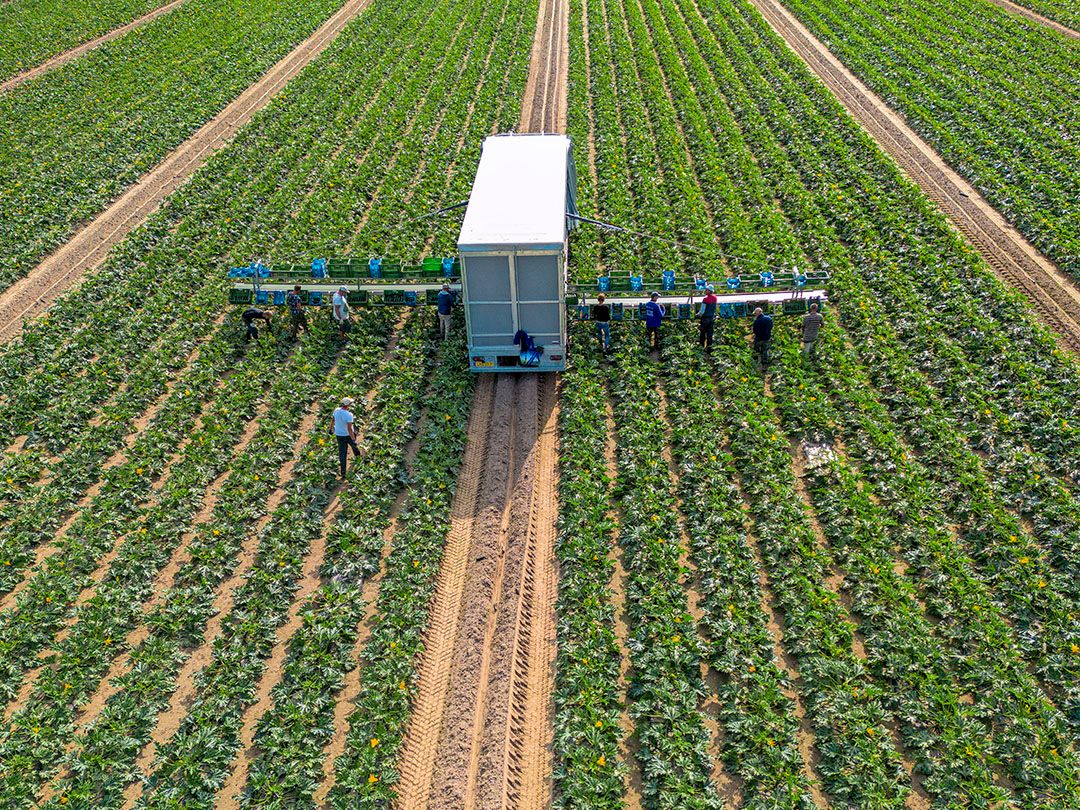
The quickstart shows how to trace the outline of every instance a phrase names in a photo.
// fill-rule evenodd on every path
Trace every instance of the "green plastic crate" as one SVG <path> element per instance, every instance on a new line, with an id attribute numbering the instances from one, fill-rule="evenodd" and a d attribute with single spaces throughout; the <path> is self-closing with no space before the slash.
<path id="1" fill-rule="evenodd" d="M 250 304 L 252 299 L 252 290 L 238 289 L 235 288 L 230 290 L 229 301 L 232 304 Z"/>

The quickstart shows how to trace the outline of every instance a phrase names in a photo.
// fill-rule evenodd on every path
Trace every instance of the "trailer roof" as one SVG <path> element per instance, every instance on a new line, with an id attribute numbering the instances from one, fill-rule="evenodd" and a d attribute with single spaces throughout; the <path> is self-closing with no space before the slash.
<path id="1" fill-rule="evenodd" d="M 574 198 L 576 184 L 569 137 L 561 135 L 496 135 L 485 139 L 480 160 L 458 242 L 458 250 L 465 253 L 518 248 L 533 250 L 562 250 L 567 234 L 567 212 L 576 213 Z"/>

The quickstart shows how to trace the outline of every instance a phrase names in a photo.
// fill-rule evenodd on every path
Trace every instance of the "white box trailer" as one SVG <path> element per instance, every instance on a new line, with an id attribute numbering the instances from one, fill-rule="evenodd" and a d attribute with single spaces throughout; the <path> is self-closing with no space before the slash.
<path id="1" fill-rule="evenodd" d="M 564 370 L 567 345 L 566 278 L 567 240 L 569 228 L 567 213 L 576 214 L 575 192 L 576 183 L 570 138 L 560 135 L 497 135 L 486 138 L 458 242 L 462 268 L 462 296 L 465 309 L 470 369 L 477 372 L 553 371 Z M 534 365 L 525 365 L 521 359 L 522 346 L 513 341 L 524 331 L 542 351 Z"/>

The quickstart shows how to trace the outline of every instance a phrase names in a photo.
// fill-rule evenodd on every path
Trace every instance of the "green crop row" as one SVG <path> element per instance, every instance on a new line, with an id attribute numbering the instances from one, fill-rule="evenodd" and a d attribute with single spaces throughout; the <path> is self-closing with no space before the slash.
<path id="1" fill-rule="evenodd" d="M 73 712 L 93 692 L 113 656 L 122 651 L 124 635 L 141 621 L 141 603 L 151 596 L 154 576 L 183 537 L 211 481 L 230 467 L 234 447 L 263 394 L 273 367 L 270 359 L 283 353 L 286 347 L 267 344 L 250 357 L 256 361 L 229 378 L 207 410 L 154 501 L 145 509 L 134 510 L 147 496 L 125 491 L 103 503 L 102 515 L 110 520 L 108 533 L 100 529 L 96 509 L 85 510 L 64 538 L 65 550 L 53 557 L 20 597 L 18 610 L 4 628 L 25 666 L 35 650 L 55 643 L 53 637 L 69 613 L 77 620 L 51 657 L 56 665 L 45 670 L 33 686 L 33 695 L 12 717 L 5 758 L 10 764 L 2 786 L 6 804 L 19 807 L 32 801 L 36 790 L 58 764 L 58 749 L 68 741 Z M 94 585 L 88 575 L 113 542 L 120 545 L 104 579 L 84 605 L 74 605 L 80 589 Z M 315 360 L 331 356 L 333 344 L 324 339 L 310 345 L 311 357 L 294 364 L 298 372 L 306 368 L 309 376 L 320 364 Z M 229 482 L 251 496 L 252 481 L 238 478 Z M 290 374 L 272 393 L 280 399 L 283 385 L 299 380 Z M 142 467 L 133 483 L 137 486 L 148 471 Z M 116 510 L 116 501 L 131 503 L 127 510 Z M 120 513 L 113 517 L 107 506 Z"/>
<path id="2" fill-rule="evenodd" d="M 588 325 L 571 332 L 574 346 L 560 390 L 560 428 L 559 537 L 557 547 L 560 575 L 557 610 L 558 656 L 556 664 L 554 737 L 557 760 L 553 773 L 558 808 L 622 808 L 624 765 L 619 760 L 621 698 L 619 684 L 621 650 L 614 631 L 615 613 L 610 586 L 614 565 L 612 561 L 614 524 L 609 500 L 614 482 L 601 449 L 608 440 L 605 387 L 594 341 Z"/>
<path id="3" fill-rule="evenodd" d="M 377 394 L 380 412 L 368 427 L 362 457 L 353 465 L 348 493 L 334 522 L 325 530 L 325 556 L 320 571 L 321 585 L 300 610 L 300 626 L 290 640 L 280 682 L 271 693 L 272 708 L 260 718 L 254 739 L 260 755 L 252 761 L 249 781 L 241 797 L 244 806 L 264 806 L 280 801 L 311 803 L 311 796 L 321 777 L 321 750 L 332 734 L 335 691 L 352 662 L 350 656 L 366 606 L 361 595 L 364 581 L 378 572 L 382 547 L 396 490 L 405 482 L 403 461 L 406 445 L 417 429 L 418 413 L 427 400 L 422 377 L 432 369 L 420 352 L 433 353 L 432 348 L 415 341 L 432 330 L 430 320 L 417 313 L 406 329 L 412 344 L 390 369 Z"/>
<path id="4" fill-rule="evenodd" d="M 1020 18 L 985 2 L 957 5 L 936 0 L 917 0 L 900 8 L 881 0 L 856 0 L 843 4 L 806 0 L 789 0 L 785 4 L 857 74 L 916 128 L 956 170 L 974 184 L 1032 242 L 1068 272 L 1080 278 L 1080 219 L 1074 203 L 1080 193 L 1080 149 L 1067 134 L 1080 127 L 1080 61 L 1075 43 L 1046 27 Z M 1021 59 L 1000 59 L 1002 53 L 1023 54 Z"/>
<path id="5" fill-rule="evenodd" d="M 178 9 L 0 97 L 0 245 L 0 288 L 10 285 L 67 238 L 79 223 L 93 216 L 278 61 L 340 6 L 338 0 L 191 0 Z"/>
<path id="6" fill-rule="evenodd" d="M 1068 795 L 1075 787 L 1064 718 L 1049 704 L 1027 671 L 1000 613 L 971 571 L 963 550 L 932 512 L 913 502 L 919 491 L 897 491 L 900 481 L 892 464 L 886 464 L 873 478 L 887 482 L 886 490 L 848 461 L 845 435 L 842 448 L 822 452 L 821 463 L 811 463 L 806 482 L 817 514 L 846 575 L 845 586 L 858 613 L 871 660 L 890 687 L 888 695 L 906 726 L 911 748 L 940 761 L 927 765 L 926 789 L 956 802 L 1006 800 L 989 765 L 998 756 L 1003 762 L 1017 763 L 1025 752 L 1036 752 L 1037 768 L 1031 762 L 1012 770 L 1015 784 L 1029 802 L 1038 795 Z M 781 330 L 772 384 L 786 428 L 795 442 L 832 444 L 840 418 L 827 393 L 834 390 L 837 399 L 868 395 L 856 378 L 813 380 L 800 361 L 790 330 Z M 893 564 L 899 547 L 931 570 L 914 586 Z M 935 622 L 923 616 L 922 597 L 932 605 L 949 604 L 948 614 L 935 613 Z M 969 708 L 960 698 L 965 691 L 975 696 Z"/>
<path id="7" fill-rule="evenodd" d="M 670 372 L 665 379 L 673 437 L 672 448 L 679 470 L 679 488 L 691 543 L 691 557 L 698 572 L 707 662 L 720 674 L 718 691 L 724 735 L 722 756 L 730 770 L 742 779 L 745 807 L 813 808 L 796 736 L 798 724 L 790 680 L 775 659 L 774 641 L 768 629 L 757 559 L 748 538 L 746 507 L 732 451 L 730 433 L 718 431 L 717 401 L 709 371 L 685 340 L 663 353 Z"/>
<path id="8" fill-rule="evenodd" d="M 235 754 L 244 711 L 251 703 L 278 630 L 288 616 L 291 598 L 297 587 L 313 542 L 323 534 L 326 511 L 337 488 L 336 447 L 329 442 L 309 444 L 301 455 L 284 496 L 260 538 L 260 548 L 250 575 L 236 592 L 233 607 L 214 642 L 212 660 L 200 674 L 197 691 L 176 734 L 158 749 L 145 781 L 145 790 L 137 806 L 212 807 Z M 366 446 L 388 447 L 403 439 L 422 394 L 421 382 L 427 368 L 425 333 L 429 328 L 418 319 L 411 320 L 381 371 L 376 400 L 383 402 L 364 438 Z M 356 371 L 346 368 L 328 398 L 314 430 L 323 433 L 333 401 L 347 389 L 343 385 Z M 364 485 L 367 458 L 373 457 L 369 450 L 338 497 L 352 500 L 352 484 Z"/>
<path id="9" fill-rule="evenodd" d="M 700 666 L 704 650 L 689 609 L 685 588 L 672 586 L 685 581 L 687 571 L 681 563 L 682 543 L 675 494 L 663 448 L 666 441 L 662 425 L 655 419 L 661 405 L 656 371 L 642 343 L 624 342 L 616 351 L 616 367 L 611 382 L 615 418 L 618 476 L 614 496 L 621 504 L 622 518 L 618 540 L 627 558 L 626 610 L 630 634 L 627 642 L 631 666 L 627 693 L 628 709 L 640 746 L 637 753 L 642 773 L 642 799 L 648 807 L 719 808 L 723 804 L 711 779 L 712 768 L 708 733 L 698 704 L 705 692 Z"/>
<path id="10" fill-rule="evenodd" d="M 393 787 L 397 779 L 396 761 L 409 718 L 421 648 L 450 522 L 450 510 L 455 491 L 457 471 L 463 458 L 474 379 L 465 369 L 449 360 L 465 347 L 461 336 L 452 340 L 445 349 L 425 397 L 428 415 L 408 480 L 409 489 L 402 507 L 383 578 L 380 584 L 368 640 L 360 652 L 360 688 L 349 716 L 346 751 L 334 762 L 335 784 L 329 795 L 329 805 L 336 808 L 379 808 L 393 799 Z M 266 761 L 263 778 L 281 766 Z"/>
<path id="11" fill-rule="evenodd" d="M 104 2 L 59 2 L 55 0 L 21 0 L 3 4 L 0 8 L 0 79 L 26 70 L 49 58 L 84 42 L 107 33 L 165 4 L 168 0 L 108 0 Z"/>
<path id="12" fill-rule="evenodd" d="M 374 316 L 364 319 L 351 338 L 351 345 L 337 360 L 337 372 L 327 378 L 328 365 L 337 353 L 325 334 L 300 351 L 311 356 L 295 358 L 274 381 L 267 396 L 267 407 L 250 445 L 232 462 L 210 517 L 193 528 L 186 561 L 178 570 L 171 587 L 159 595 L 157 605 L 142 618 L 150 632 L 130 652 L 131 668 L 115 682 L 118 689 L 108 698 L 101 712 L 77 740 L 78 745 L 62 759 L 71 774 L 57 783 L 56 798 L 104 808 L 121 804 L 123 789 L 140 775 L 133 762 L 152 733 L 159 715 L 169 704 L 178 671 L 196 646 L 202 643 L 206 624 L 213 614 L 216 593 L 237 564 L 244 544 L 266 519 L 267 499 L 277 487 L 284 466 L 313 443 L 325 447 L 325 404 L 313 432 L 298 439 L 296 430 L 311 398 L 318 395 L 329 403 L 338 392 L 327 389 L 334 386 L 360 391 L 374 385 L 387 334 L 387 319 Z M 72 713 L 87 694 L 83 691 L 65 709 Z M 101 673 L 96 667 L 86 682 L 94 684 Z M 55 749 L 42 752 L 56 757 Z"/>

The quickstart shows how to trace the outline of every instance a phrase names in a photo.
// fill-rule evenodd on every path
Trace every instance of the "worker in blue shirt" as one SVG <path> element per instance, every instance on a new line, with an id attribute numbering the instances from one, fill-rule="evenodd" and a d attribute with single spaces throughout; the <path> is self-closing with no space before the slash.
<path id="1" fill-rule="evenodd" d="M 659 303 L 659 293 L 654 291 L 650 295 L 650 301 L 645 304 L 647 341 L 650 346 L 658 350 L 660 347 L 660 335 L 659 330 L 666 311 L 663 305 Z"/>
<path id="2" fill-rule="evenodd" d="M 763 312 L 762 308 L 758 307 L 754 311 L 755 318 L 752 326 L 754 337 L 753 349 L 763 366 L 769 365 L 769 352 L 773 322 L 771 316 Z"/>
<path id="3" fill-rule="evenodd" d="M 455 303 L 456 298 L 455 294 L 451 291 L 449 284 L 444 283 L 437 297 L 437 309 L 440 327 L 440 333 L 443 340 L 447 340 L 450 335 L 453 308 Z"/>

